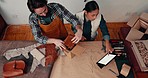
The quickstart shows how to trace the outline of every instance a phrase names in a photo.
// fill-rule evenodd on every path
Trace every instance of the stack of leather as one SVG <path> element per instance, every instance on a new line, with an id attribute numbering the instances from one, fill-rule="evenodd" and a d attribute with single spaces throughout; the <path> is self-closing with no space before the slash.
<path id="1" fill-rule="evenodd" d="M 58 55 L 54 44 L 44 44 L 46 45 L 41 45 L 36 48 L 38 49 L 45 48 L 45 59 L 46 57 L 45 62 L 45 66 L 48 66 L 49 64 L 53 64 L 56 59 L 57 59 Z"/>

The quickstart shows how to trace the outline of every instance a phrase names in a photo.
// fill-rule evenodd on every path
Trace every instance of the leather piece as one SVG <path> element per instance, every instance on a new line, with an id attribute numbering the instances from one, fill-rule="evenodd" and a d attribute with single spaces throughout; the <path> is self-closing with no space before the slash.
<path id="1" fill-rule="evenodd" d="M 75 44 L 73 43 L 72 43 L 71 39 L 76 35 L 69 34 L 64 41 L 64 45 L 66 46 L 67 50 L 72 50 L 74 48 Z"/>
<path id="2" fill-rule="evenodd" d="M 21 75 L 23 75 L 24 72 L 23 71 L 25 67 L 25 62 L 21 60 L 13 60 L 15 61 L 11 61 L 5 64 L 4 63 L 3 70 L 3 76 L 6 77 L 13 77 Z"/>
<path id="3" fill-rule="evenodd" d="M 65 45 L 67 50 L 71 51 L 76 45 L 77 44 L 72 43 L 71 39 L 76 35 L 73 34 L 68 34 L 68 35 L 64 41 L 64 45 Z M 86 40 L 86 39 L 83 35 L 80 41 L 82 41 Z"/>
<path id="4" fill-rule="evenodd" d="M 46 58 L 45 62 L 45 66 L 48 66 L 49 64 L 53 64 L 57 58 L 58 56 L 56 49 L 54 44 L 43 44 L 45 45 L 38 46 L 37 49 L 45 48 L 45 58 Z"/>

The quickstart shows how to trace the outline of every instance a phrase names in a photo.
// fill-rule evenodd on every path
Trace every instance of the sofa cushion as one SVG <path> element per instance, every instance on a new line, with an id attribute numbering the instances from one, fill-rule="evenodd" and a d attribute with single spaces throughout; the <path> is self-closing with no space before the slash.
<path id="1" fill-rule="evenodd" d="M 23 71 L 25 67 L 25 62 L 22 60 L 13 60 L 15 61 L 11 61 L 5 64 L 4 63 L 3 70 L 3 76 L 6 77 L 13 77 L 21 75 L 23 75 L 24 72 Z"/>
<path id="2" fill-rule="evenodd" d="M 33 56 L 29 53 L 28 52 L 29 58 L 28 59 L 26 58 L 21 54 L 20 56 L 13 57 L 9 60 L 11 61 L 18 60 L 23 60 L 24 61 L 26 65 L 24 71 L 24 73 L 28 73 L 30 71 L 32 64 L 33 60 Z"/>

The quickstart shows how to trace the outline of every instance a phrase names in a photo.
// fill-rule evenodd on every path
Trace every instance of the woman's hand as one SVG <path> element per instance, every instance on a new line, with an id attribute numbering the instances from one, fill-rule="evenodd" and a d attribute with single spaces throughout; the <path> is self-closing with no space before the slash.
<path id="1" fill-rule="evenodd" d="M 111 53 L 115 50 L 112 48 L 110 43 L 109 40 L 105 40 L 106 48 L 106 52 Z"/>
<path id="2" fill-rule="evenodd" d="M 49 44 L 53 43 L 62 50 L 62 49 L 66 49 L 64 43 L 65 42 L 59 39 L 58 39 L 51 38 L 47 40 L 47 44 Z"/>

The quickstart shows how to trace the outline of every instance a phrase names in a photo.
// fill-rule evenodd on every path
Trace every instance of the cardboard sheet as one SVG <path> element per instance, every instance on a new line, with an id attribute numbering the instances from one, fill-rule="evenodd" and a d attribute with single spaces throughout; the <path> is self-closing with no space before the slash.
<path id="1" fill-rule="evenodd" d="M 100 41 L 93 41 L 91 42 L 80 42 L 79 45 L 84 47 L 86 48 L 84 52 L 79 56 L 76 56 L 71 59 L 69 57 L 65 56 L 59 56 L 54 65 L 51 73 L 50 78 L 117 78 L 115 74 L 108 70 L 111 69 L 118 74 L 118 72 L 115 61 L 113 60 L 106 66 L 101 69 L 101 68 L 95 63 L 103 57 L 106 53 L 101 50 L 102 48 L 102 42 Z"/>

